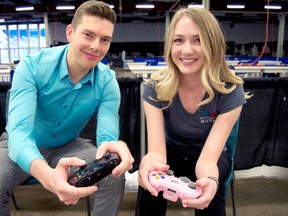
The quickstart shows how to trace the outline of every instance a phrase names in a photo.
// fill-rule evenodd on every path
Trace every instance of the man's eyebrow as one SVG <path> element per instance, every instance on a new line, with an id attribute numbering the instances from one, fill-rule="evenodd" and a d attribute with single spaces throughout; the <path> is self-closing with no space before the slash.
<path id="1" fill-rule="evenodd" d="M 83 29 L 82 32 L 87 32 L 92 35 L 98 35 L 96 34 L 92 31 L 88 29 Z M 112 39 L 112 36 L 108 35 L 104 35 L 106 36 L 103 36 L 103 38 Z"/>
<path id="2" fill-rule="evenodd" d="M 95 35 L 96 34 L 88 29 L 83 29 L 82 32 L 89 32 L 87 33 L 91 34 Z"/>
<path id="3" fill-rule="evenodd" d="M 103 36 L 103 38 L 110 39 L 112 39 L 112 36 Z"/>

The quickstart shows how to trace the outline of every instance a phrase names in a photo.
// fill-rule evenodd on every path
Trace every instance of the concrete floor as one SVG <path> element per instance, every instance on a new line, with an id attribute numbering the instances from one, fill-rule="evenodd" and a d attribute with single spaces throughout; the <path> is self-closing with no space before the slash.
<path id="1" fill-rule="evenodd" d="M 288 208 L 288 178 L 271 177 L 263 176 L 251 176 L 248 178 L 237 178 L 235 184 L 235 190 L 236 210 L 238 216 L 287 216 Z M 20 210 L 16 210 L 11 201 L 11 216 L 45 216 L 49 215 L 58 216 L 78 216 L 87 215 L 86 210 L 85 200 L 81 200 L 76 206 L 66 206 L 58 201 L 57 197 L 44 189 L 39 185 L 35 186 L 21 186 L 16 189 L 15 194 Z M 133 192 L 127 192 L 124 197 L 119 214 L 119 216 L 135 216 L 135 210 L 137 193 Z M 183 216 L 194 215 L 193 209 L 189 210 L 185 209 L 178 203 L 174 203 L 170 202 L 168 208 L 167 216 Z M 227 216 L 232 216 L 231 196 L 229 191 L 227 199 Z"/>

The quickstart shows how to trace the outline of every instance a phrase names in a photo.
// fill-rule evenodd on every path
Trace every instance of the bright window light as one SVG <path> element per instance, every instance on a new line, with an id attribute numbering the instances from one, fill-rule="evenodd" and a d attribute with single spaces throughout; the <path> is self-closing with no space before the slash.
<path id="1" fill-rule="evenodd" d="M 5 22 L 5 19 L 0 19 L 0 22 Z"/>
<path id="2" fill-rule="evenodd" d="M 245 7 L 245 5 L 243 4 L 228 4 L 227 7 L 229 9 L 244 9 Z"/>
<path id="3" fill-rule="evenodd" d="M 189 4 L 188 7 L 191 8 L 204 8 L 204 5 L 200 4 Z"/>
<path id="4" fill-rule="evenodd" d="M 34 7 L 32 6 L 24 6 L 22 7 L 16 7 L 16 11 L 29 11 L 34 10 Z"/>
<path id="5" fill-rule="evenodd" d="M 74 10 L 75 8 L 76 7 L 71 5 L 69 6 L 65 5 L 67 6 L 57 6 L 56 9 L 59 10 Z"/>
<path id="6" fill-rule="evenodd" d="M 274 9 L 278 10 L 282 8 L 282 6 L 278 5 L 268 5 L 270 6 L 266 5 L 263 7 L 266 9 Z"/>
<path id="7" fill-rule="evenodd" d="M 152 4 L 138 4 L 137 3 L 136 8 L 141 9 L 153 9 L 155 6 Z"/>

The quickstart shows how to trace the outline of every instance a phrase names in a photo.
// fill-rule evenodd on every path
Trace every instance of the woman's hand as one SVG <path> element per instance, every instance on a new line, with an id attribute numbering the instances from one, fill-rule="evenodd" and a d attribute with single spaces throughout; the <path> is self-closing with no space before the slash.
<path id="1" fill-rule="evenodd" d="M 216 181 L 206 177 L 205 177 L 196 181 L 196 185 L 202 189 L 202 193 L 200 197 L 196 199 L 186 199 L 182 200 L 182 204 L 185 208 L 188 207 L 199 209 L 202 209 L 207 208 L 210 203 L 214 197 L 217 192 L 218 188 L 218 184 Z"/>
<path id="2" fill-rule="evenodd" d="M 139 183 L 139 185 L 148 190 L 153 196 L 157 196 L 158 194 L 157 190 L 150 184 L 149 179 L 149 173 L 152 171 L 165 171 L 169 169 L 169 165 L 167 165 L 164 163 L 163 162 L 167 160 L 162 158 L 161 157 L 158 153 L 152 152 L 147 154 L 142 158 L 142 159 L 140 164 L 138 173 L 139 175 L 138 179 Z"/>

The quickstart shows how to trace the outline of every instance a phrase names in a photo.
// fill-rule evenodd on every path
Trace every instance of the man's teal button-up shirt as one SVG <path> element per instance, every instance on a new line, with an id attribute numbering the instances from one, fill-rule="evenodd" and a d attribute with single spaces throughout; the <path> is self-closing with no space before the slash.
<path id="1" fill-rule="evenodd" d="M 52 48 L 48 48 L 36 54 L 29 55 L 21 60 L 17 66 L 14 74 L 10 96 L 7 131 L 9 137 L 8 142 L 10 158 L 18 164 L 23 169 L 29 173 L 31 163 L 37 158 L 43 158 L 39 151 L 39 148 L 51 148 L 60 146 L 68 143 L 79 136 L 80 133 L 92 116 L 96 113 L 97 129 L 97 145 L 99 146 L 104 141 L 111 141 L 119 139 L 119 117 L 118 112 L 120 104 L 120 93 L 118 83 L 115 77 L 115 72 L 105 65 L 101 63 L 91 70 L 89 74 L 78 83 L 74 85 L 69 76 L 66 57 L 69 45 Z"/>

